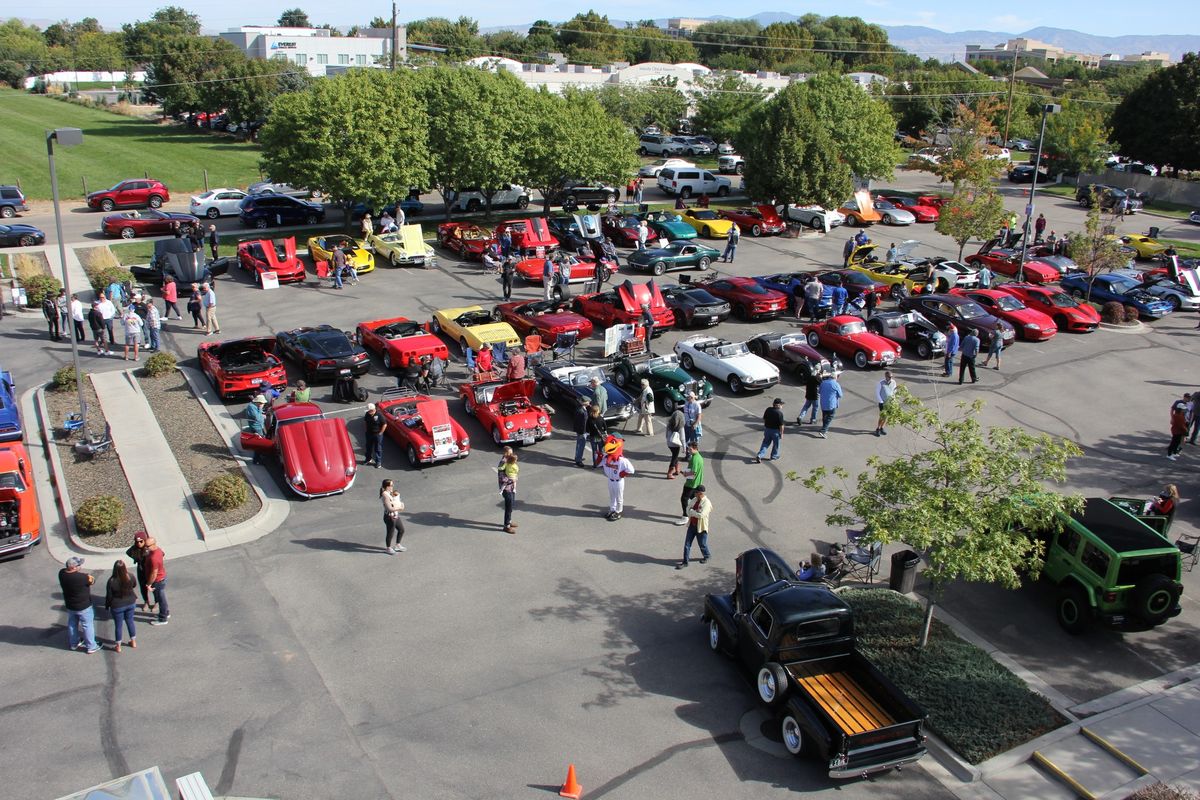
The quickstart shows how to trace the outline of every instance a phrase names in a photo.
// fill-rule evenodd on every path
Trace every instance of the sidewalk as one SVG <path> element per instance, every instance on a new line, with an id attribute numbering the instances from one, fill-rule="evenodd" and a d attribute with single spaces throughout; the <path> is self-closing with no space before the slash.
<path id="1" fill-rule="evenodd" d="M 66 255 L 67 274 L 71 288 L 71 293 L 76 294 L 83 303 L 90 303 L 94 296 L 90 281 L 82 267 L 74 248 L 74 244 L 67 244 L 65 249 Z M 63 274 L 57 245 L 45 245 L 29 248 L 21 248 L 12 252 L 22 252 L 27 253 L 40 252 L 44 253 L 49 263 L 52 274 L 60 280 Z"/>

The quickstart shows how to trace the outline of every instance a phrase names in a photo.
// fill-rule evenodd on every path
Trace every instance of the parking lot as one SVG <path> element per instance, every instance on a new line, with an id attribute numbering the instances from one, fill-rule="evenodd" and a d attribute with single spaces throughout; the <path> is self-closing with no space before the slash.
<path id="1" fill-rule="evenodd" d="M 8 767 L 5 788 L 17 797 L 56 796 L 155 763 L 170 777 L 201 769 L 219 793 L 269 797 L 538 797 L 561 784 L 568 763 L 575 763 L 587 797 L 760 796 L 764 787 L 862 797 L 949 797 L 922 767 L 834 788 L 815 765 L 770 753 L 748 741 L 742 718 L 757 706 L 753 690 L 731 665 L 709 653 L 699 619 L 704 593 L 730 590 L 734 555 L 750 546 L 765 544 L 798 561 L 845 535 L 824 525 L 825 504 L 785 476 L 821 464 L 859 471 L 868 455 L 899 456 L 915 445 L 901 433 L 874 438 L 876 371 L 850 367 L 841 380 L 847 395 L 827 441 L 790 425 L 778 463 L 754 465 L 763 409 L 778 395 L 793 420 L 804 396 L 792 377 L 767 393 L 732 396 L 722 383 L 704 421 L 709 495 L 714 504 L 711 562 L 675 572 L 684 530 L 676 526 L 679 483 L 664 481 L 667 453 L 663 439 L 627 433 L 627 453 L 639 474 L 627 482 L 625 519 L 609 524 L 604 478 L 572 466 L 573 438 L 567 434 L 522 450 L 516 537 L 502 533 L 494 450 L 481 428 L 451 401 L 477 448 L 466 461 L 412 471 L 391 441 L 385 445 L 385 469 L 364 469 L 347 495 L 292 504 L 286 524 L 257 543 L 170 563 L 172 625 L 143 632 L 137 652 L 67 655 L 53 564 L 43 549 L 0 570 L 0 589 L 9 604 L 0 653 L 9 688 L 1 719 L 27 741 L 45 743 Z M 1147 333 L 1060 334 L 1041 344 L 1018 343 L 1004 356 L 1003 371 L 981 370 L 979 385 L 959 387 L 907 352 L 894 371 L 899 382 L 949 415 L 959 401 L 986 400 L 985 421 L 1069 436 L 1086 451 L 1070 468 L 1072 492 L 1150 496 L 1166 482 L 1177 482 L 1185 500 L 1175 526 L 1194 529 L 1197 447 L 1173 464 L 1164 458 L 1169 401 L 1193 387 L 1195 316 L 1157 321 Z M 1083 701 L 1200 660 L 1196 577 L 1185 574 L 1184 615 L 1151 632 L 1091 632 L 1072 639 L 1058 629 L 1046 586 L 1008 592 L 985 586 L 954 586 L 944 608 L 1073 700 Z M 241 274 L 218 282 L 224 338 L 327 322 L 349 330 L 359 321 L 401 314 L 424 320 L 437 308 L 499 302 L 497 279 L 440 251 L 436 270 L 377 269 L 340 293 L 309 283 L 262 292 Z M 847 230 L 824 238 L 742 240 L 735 264 L 715 264 L 723 274 L 747 275 L 839 265 Z M 6 319 L 7 335 L 34 343 L 7 358 L 24 388 L 44 380 L 70 357 L 65 346 L 47 346 L 41 316 Z M 393 476 L 407 505 L 407 554 L 385 557 L 376 480 Z M 923 255 L 957 255 L 951 241 L 927 226 L 870 230 L 877 243 L 919 238 Z M 1063 198 L 1038 202 L 1058 231 L 1082 228 L 1083 212 Z M 730 340 L 795 326 L 791 319 L 753 324 L 730 320 L 716 330 Z M 171 326 L 165 342 L 191 360 L 203 335 Z M 328 405 L 328 386 L 319 386 L 312 399 L 347 417 L 357 444 L 362 408 Z M 395 382 L 375 358 L 362 384 L 375 393 Z M 597 360 L 602 348 L 599 335 L 579 349 L 580 360 Z M 86 357 L 88 369 L 120 369 L 124 362 Z M 1132 232 L 1163 221 L 1134 216 L 1124 224 Z M 896 186 L 929 187 L 928 179 L 902 174 Z M 682 335 L 672 330 L 655 343 L 664 352 Z M 519 285 L 513 299 L 540 296 L 540 288 Z M 1009 208 L 1022 208 L 1020 192 L 1005 190 Z M 562 410 L 552 418 L 557 429 L 571 426 Z M 465 375 L 459 357 L 449 376 Z"/>

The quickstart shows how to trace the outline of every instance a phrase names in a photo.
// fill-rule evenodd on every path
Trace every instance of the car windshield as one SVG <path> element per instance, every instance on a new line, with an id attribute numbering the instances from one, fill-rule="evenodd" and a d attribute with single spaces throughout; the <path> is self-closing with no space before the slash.
<path id="1" fill-rule="evenodd" d="M 645 362 L 645 367 L 649 369 L 664 367 L 674 367 L 678 362 L 678 358 L 673 355 L 665 355 L 652 358 Z"/>
<path id="2" fill-rule="evenodd" d="M 861 321 L 845 323 L 839 327 L 839 333 L 842 335 L 850 335 L 862 333 L 866 331 L 865 324 Z"/>
<path id="3" fill-rule="evenodd" d="M 974 319 L 987 316 L 986 310 L 978 304 L 973 302 L 969 302 L 957 306 L 956 311 L 958 316 L 962 319 Z"/>
<path id="4" fill-rule="evenodd" d="M 23 492 L 26 487 L 24 482 L 20 473 L 15 471 L 0 474 L 0 489 L 8 489 Z"/>
<path id="5" fill-rule="evenodd" d="M 490 312 L 483 310 L 465 312 L 456 318 L 456 322 L 462 326 L 467 327 L 486 324 L 491 322 Z"/>
<path id="6" fill-rule="evenodd" d="M 749 353 L 745 343 L 725 345 L 718 347 L 716 355 L 720 358 L 727 358 Z"/>
<path id="7" fill-rule="evenodd" d="M 1048 292 L 1048 297 L 1051 303 L 1055 306 L 1061 308 L 1074 308 L 1079 304 L 1068 295 L 1062 292 Z"/>
<path id="8" fill-rule="evenodd" d="M 744 291 L 750 294 L 760 295 L 764 295 L 768 293 L 768 290 L 756 283 L 750 282 L 751 283 L 741 284 L 740 288 Z M 735 288 L 739 288 L 736 285 Z"/>
<path id="9" fill-rule="evenodd" d="M 802 345 L 806 343 L 806 340 L 804 334 L 786 334 L 780 337 L 779 342 L 780 346 L 783 347 L 790 345 Z"/>
<path id="10" fill-rule="evenodd" d="M 1018 311 L 1025 308 L 1024 304 L 1015 298 L 1009 295 L 1002 295 L 996 299 L 996 304 L 1001 310 L 1008 311 Z"/>
<path id="11" fill-rule="evenodd" d="M 397 233 L 390 233 L 386 234 L 378 235 L 379 240 L 389 244 L 402 242 L 403 238 L 401 234 Z"/>
<path id="12" fill-rule="evenodd" d="M 894 209 L 895 207 L 892 203 L 885 200 L 876 200 L 874 204 L 875 208 L 881 210 Z"/>
<path id="13" fill-rule="evenodd" d="M 378 333 L 385 338 L 390 339 L 407 337 L 415 334 L 424 332 L 418 323 L 413 321 L 406 321 L 389 324 L 378 329 Z"/>
<path id="14" fill-rule="evenodd" d="M 691 214 L 692 217 L 696 219 L 707 220 L 711 220 L 718 219 L 718 215 L 714 212 L 710 210 L 694 210 Z"/>

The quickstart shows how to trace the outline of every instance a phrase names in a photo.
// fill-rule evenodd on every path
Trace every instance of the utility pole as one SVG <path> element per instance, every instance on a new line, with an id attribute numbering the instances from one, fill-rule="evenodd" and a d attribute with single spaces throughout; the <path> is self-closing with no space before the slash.
<path id="1" fill-rule="evenodd" d="M 391 28 L 392 26 L 390 67 L 391 71 L 395 71 L 397 64 L 397 53 L 399 40 L 397 22 L 397 12 L 396 3 L 392 2 Z"/>
<path id="2" fill-rule="evenodd" d="M 1017 62 L 1019 54 L 1019 47 L 1014 49 L 1008 89 L 1006 117 L 1003 139 L 1000 145 L 1006 147 L 1009 137 L 1015 79 L 1015 73 L 1017 69 Z"/>

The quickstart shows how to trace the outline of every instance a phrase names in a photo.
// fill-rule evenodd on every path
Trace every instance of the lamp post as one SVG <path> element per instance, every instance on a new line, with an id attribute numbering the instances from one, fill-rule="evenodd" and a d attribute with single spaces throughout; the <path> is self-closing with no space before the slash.
<path id="1" fill-rule="evenodd" d="M 1058 113 L 1062 110 L 1060 105 L 1047 103 L 1043 106 L 1040 130 L 1033 174 L 1023 230 L 1021 252 L 1017 277 L 1018 281 L 1024 281 L 1024 267 L 1027 255 L 1032 217 L 1034 210 L 1034 202 L 1039 174 L 1048 115 Z"/>
<path id="2" fill-rule="evenodd" d="M 62 274 L 62 281 L 69 309 L 72 297 L 66 258 L 66 251 L 61 219 L 61 214 L 54 151 L 55 140 L 63 147 L 70 147 L 83 143 L 83 134 L 80 128 L 59 128 L 46 133 L 46 138 L 55 221 Z M 68 334 L 71 346 L 73 366 L 75 373 L 82 425 L 85 435 L 87 430 L 87 407 L 84 395 L 83 378 L 80 367 L 78 342 L 72 330 Z"/>

